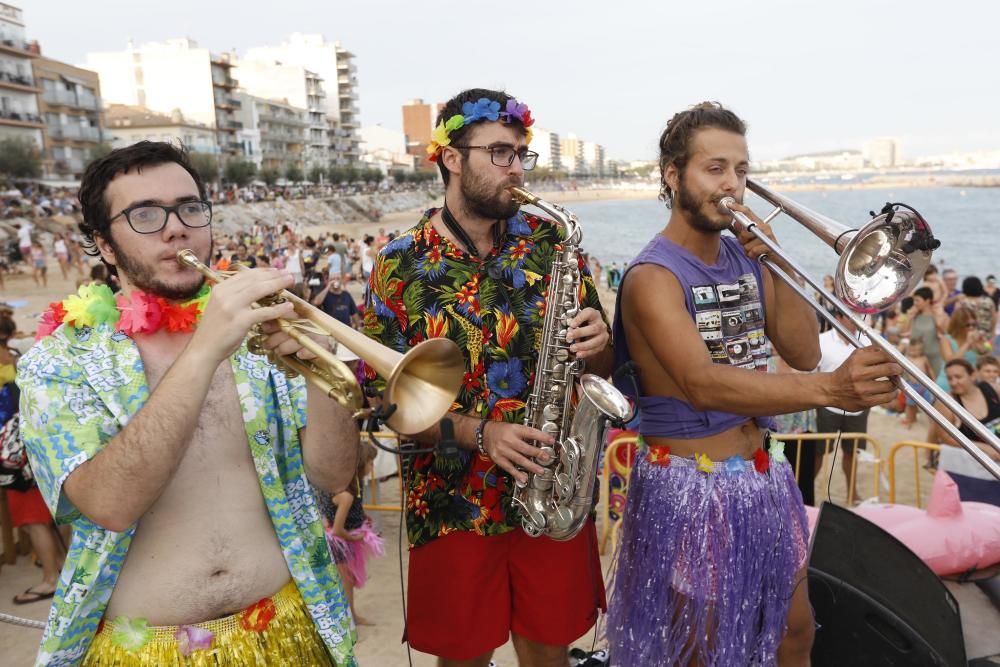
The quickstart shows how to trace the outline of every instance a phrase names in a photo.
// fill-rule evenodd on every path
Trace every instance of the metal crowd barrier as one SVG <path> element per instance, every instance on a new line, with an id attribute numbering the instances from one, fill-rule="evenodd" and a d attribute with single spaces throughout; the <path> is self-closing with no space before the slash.
<path id="1" fill-rule="evenodd" d="M 921 490 L 919 452 L 920 449 L 936 452 L 940 451 L 941 445 L 934 444 L 921 441 L 913 441 L 908 440 L 895 443 L 890 447 L 887 462 L 889 482 L 888 503 L 896 503 L 896 453 L 903 448 L 911 448 L 914 454 L 913 469 L 915 495 L 915 506 L 921 509 Z"/>

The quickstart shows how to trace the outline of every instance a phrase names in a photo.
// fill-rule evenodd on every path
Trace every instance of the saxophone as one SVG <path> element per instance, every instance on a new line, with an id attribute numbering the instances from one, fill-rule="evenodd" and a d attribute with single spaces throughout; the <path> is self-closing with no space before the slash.
<path id="1" fill-rule="evenodd" d="M 550 434 L 555 440 L 554 446 L 540 448 L 549 455 L 547 464 L 537 461 L 546 471 L 542 474 L 529 473 L 525 484 L 516 484 L 512 502 L 520 514 L 524 531 L 531 537 L 545 535 L 556 540 L 569 540 L 585 526 L 593 506 L 593 494 L 599 455 L 610 423 L 623 424 L 631 419 L 632 409 L 625 397 L 609 382 L 595 375 L 583 373 L 584 362 L 575 359 L 566 340 L 568 323 L 580 310 L 580 289 L 582 278 L 578 262 L 582 232 L 576 216 L 560 206 L 544 201 L 521 187 L 512 187 L 511 192 L 515 201 L 536 206 L 556 220 L 565 229 L 566 237 L 554 260 L 545 305 L 545 314 L 534 384 L 526 406 L 524 424 Z M 578 386 L 579 398 L 574 406 L 574 391 Z"/>

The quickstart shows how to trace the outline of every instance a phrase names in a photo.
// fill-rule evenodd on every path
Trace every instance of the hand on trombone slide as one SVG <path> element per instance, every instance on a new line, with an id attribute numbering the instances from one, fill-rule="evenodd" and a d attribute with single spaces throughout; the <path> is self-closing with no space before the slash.
<path id="1" fill-rule="evenodd" d="M 770 249 L 761 241 L 738 220 L 734 218 L 731 227 L 739 242 L 743 245 L 744 251 L 749 258 L 756 261 L 763 255 L 767 255 Z M 739 212 L 754 221 L 756 228 L 773 241 L 778 243 L 771 225 L 763 222 L 751 209 L 741 204 L 734 203 L 729 206 L 730 210 Z M 792 270 L 781 259 L 773 255 L 768 255 L 768 260 L 773 262 L 788 273 Z"/>
<path id="2" fill-rule="evenodd" d="M 903 371 L 902 367 L 893 361 L 889 354 L 874 345 L 855 350 L 842 365 L 830 374 L 830 382 L 828 386 L 829 400 L 828 406 L 842 409 L 849 412 L 854 412 L 886 403 L 896 397 L 898 389 L 892 380 L 900 375 Z"/>

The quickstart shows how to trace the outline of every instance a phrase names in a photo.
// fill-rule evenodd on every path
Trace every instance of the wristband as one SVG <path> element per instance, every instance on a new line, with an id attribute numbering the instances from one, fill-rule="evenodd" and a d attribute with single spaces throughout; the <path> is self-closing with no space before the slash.
<path id="1" fill-rule="evenodd" d="M 477 448 L 480 454 L 489 458 L 489 456 L 484 447 L 484 435 L 485 425 L 489 422 L 489 418 L 483 418 L 477 427 L 475 433 L 475 440 Z"/>

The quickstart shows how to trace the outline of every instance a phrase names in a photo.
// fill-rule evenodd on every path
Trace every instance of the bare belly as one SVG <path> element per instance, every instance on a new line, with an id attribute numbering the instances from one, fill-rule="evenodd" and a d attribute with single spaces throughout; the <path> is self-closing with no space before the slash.
<path id="1" fill-rule="evenodd" d="M 289 579 L 290 575 L 265 504 L 248 445 L 232 375 L 227 362 L 217 372 L 189 446 L 175 474 L 152 507 L 141 517 L 105 615 L 113 619 L 119 615 L 145 618 L 152 625 L 180 625 L 206 621 L 237 612 L 278 591 Z M 159 376 L 150 358 L 144 355 L 149 375 Z"/>
<path id="2" fill-rule="evenodd" d="M 107 611 L 110 618 L 120 615 L 145 618 L 153 625 L 189 624 L 221 617 L 238 611 L 278 591 L 290 576 L 272 525 L 258 490 L 256 499 L 242 500 L 230 497 L 209 498 L 209 494 L 198 494 L 178 504 L 160 502 L 141 519 Z M 225 483 L 225 474 L 219 481 Z"/>
<path id="3" fill-rule="evenodd" d="M 763 432 L 752 419 L 742 424 L 715 435 L 697 439 L 678 439 L 662 437 L 644 437 L 651 445 L 664 446 L 669 446 L 671 454 L 686 457 L 692 457 L 696 454 L 703 454 L 716 461 L 720 461 L 733 456 L 739 456 L 745 459 L 751 459 L 755 450 L 763 445 Z"/>

